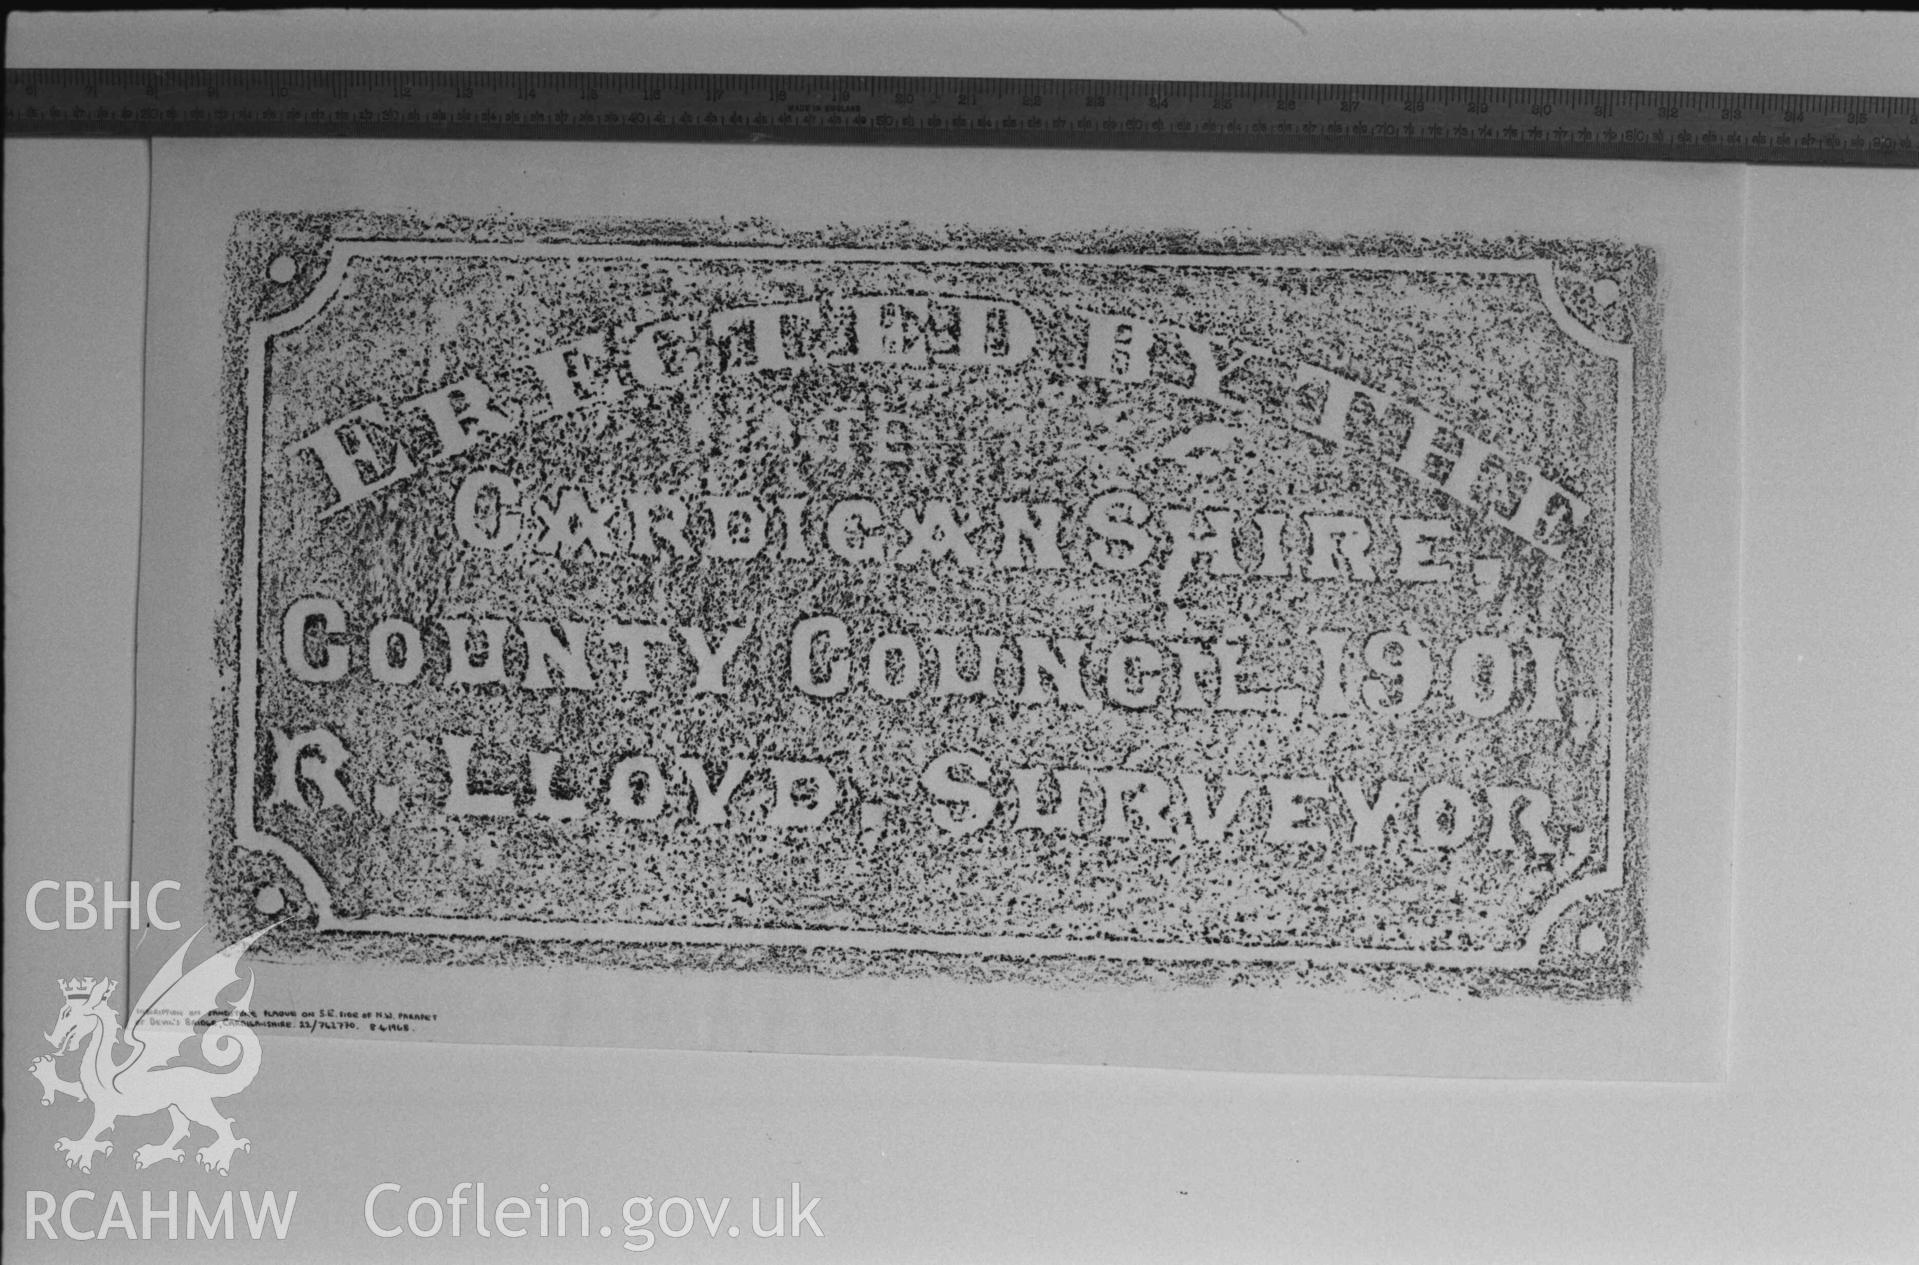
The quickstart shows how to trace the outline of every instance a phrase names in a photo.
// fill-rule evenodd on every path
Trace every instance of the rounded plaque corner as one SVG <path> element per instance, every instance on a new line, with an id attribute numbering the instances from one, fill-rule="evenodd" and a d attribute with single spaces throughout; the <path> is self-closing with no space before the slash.
<path id="1" fill-rule="evenodd" d="M 1567 273 L 1564 265 L 1543 259 L 1535 273 L 1542 300 L 1556 326 L 1578 345 L 1603 356 L 1620 357 L 1630 354 L 1631 344 L 1602 332 L 1616 323 L 1607 314 L 1619 311 L 1625 299 L 1625 292 L 1616 278 L 1609 275 L 1588 276 L 1578 272 Z M 1571 288 L 1576 281 L 1579 291 L 1577 305 L 1570 303 Z M 1590 324 L 1573 310 L 1575 306 L 1591 315 L 1594 324 Z"/>
<path id="2" fill-rule="evenodd" d="M 340 288 L 349 254 L 346 243 L 303 230 L 264 232 L 246 242 L 246 248 L 232 263 L 241 275 L 236 279 L 254 295 L 252 324 L 256 333 L 268 336 L 287 333 L 306 323 L 323 310 Z"/>
<path id="3" fill-rule="evenodd" d="M 1620 994 L 1629 991 L 1638 958 L 1639 930 L 1632 917 L 1632 903 L 1621 886 L 1613 886 L 1597 890 L 1567 891 L 1564 903 L 1534 928 L 1539 965 L 1542 969 L 1576 975 L 1602 987 L 1609 979 L 1617 982 Z"/>
<path id="4" fill-rule="evenodd" d="M 321 875 L 305 857 L 271 835 L 258 834 L 238 841 L 228 856 L 226 881 L 220 885 L 223 920 L 230 926 L 253 931 L 278 926 L 282 933 L 303 937 L 328 928 L 336 922 L 331 895 Z"/>

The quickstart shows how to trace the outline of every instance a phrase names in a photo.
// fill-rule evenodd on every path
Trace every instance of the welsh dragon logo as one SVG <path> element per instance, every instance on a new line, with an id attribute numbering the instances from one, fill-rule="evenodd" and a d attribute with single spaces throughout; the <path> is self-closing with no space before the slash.
<path id="1" fill-rule="evenodd" d="M 66 1154 L 67 1165 L 89 1173 L 96 1155 L 112 1153 L 113 1143 L 101 1137 L 121 1119 L 167 1111 L 172 1127 L 164 1142 L 136 1147 L 137 1168 L 185 1158 L 180 1145 L 195 1124 L 214 1131 L 214 1139 L 197 1152 L 202 1166 L 225 1175 L 236 1151 L 251 1149 L 249 1141 L 233 1134 L 232 1123 L 213 1103 L 240 1093 L 253 1081 L 262 1060 L 257 1036 L 237 1016 L 249 1009 L 254 985 L 250 975 L 244 992 L 199 1037 L 201 1057 L 215 1069 L 173 1064 L 202 1017 L 219 1009 L 219 996 L 238 981 L 237 960 L 270 926 L 183 970 L 183 961 L 197 934 L 187 940 L 157 972 L 131 1010 L 124 1038 L 116 1012 L 107 1004 L 118 984 L 113 980 L 88 978 L 60 982 L 67 1000 L 48 1039 L 56 1053 L 35 1058 L 29 1069 L 43 1087 L 43 1106 L 63 1095 L 94 1104 L 92 1125 L 81 1138 L 61 1138 L 55 1145 Z M 60 1077 L 55 1060 L 78 1049 L 78 1080 L 70 1081 Z M 123 1045 L 131 1049 L 122 1059 L 116 1052 Z"/>

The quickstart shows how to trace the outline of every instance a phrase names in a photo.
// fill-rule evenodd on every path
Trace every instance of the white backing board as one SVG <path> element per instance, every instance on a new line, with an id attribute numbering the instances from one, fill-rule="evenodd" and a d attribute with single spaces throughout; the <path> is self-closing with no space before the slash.
<path id="1" fill-rule="evenodd" d="M 430 1038 L 1056 1059 L 1342 1072 L 1714 1078 L 1723 1058 L 1736 499 L 1739 172 L 1723 169 L 1138 155 L 177 142 L 157 145 L 140 731 L 137 872 L 197 884 L 206 838 L 229 939 L 289 917 L 315 932 L 261 943 L 262 986 L 291 1030 L 425 1034 Z M 891 288 L 1000 304 L 1010 367 L 885 363 L 848 305 Z M 838 814 L 794 831 L 761 824 L 773 808 L 696 810 L 725 781 L 827 753 Z M 999 698 L 975 707 L 859 657 L 881 638 L 930 662 L 937 634 L 1000 637 Z M 699 541 L 685 498 L 739 493 L 784 544 L 685 560 L 639 516 L 669 514 Z M 578 343 L 648 347 L 562 406 L 506 400 L 531 358 Z M 391 454 L 369 447 L 453 383 L 502 401 L 437 459 L 421 429 Z M 977 526 L 1003 502 L 1064 506 L 1061 567 L 1045 575 Z M 510 679 L 472 688 L 476 623 L 510 610 L 573 666 L 514 647 Z M 1019 774 L 1089 781 L 1077 820 L 1052 830 L 1013 829 Z M 747 346 L 753 303 L 823 300 L 814 350 Z M 638 626 L 669 640 L 640 696 L 613 643 Z M 1222 652 L 1270 686 L 1254 715 L 1221 703 Z M 754 639 L 705 687 L 672 636 L 709 654 L 732 628 Z M 954 778 L 993 787 L 997 827 L 956 826 Z M 516 771 L 577 767 L 573 808 L 554 810 Z M 1178 689 L 1121 698 L 1119 646 Z M 1050 695 L 1021 655 L 1089 654 Z M 1088 340 L 1132 338 L 1148 314 L 1161 334 L 1133 360 Z M 976 525 L 954 553 L 927 524 L 939 508 Z M 1415 412 L 1434 425 L 1430 474 L 1412 475 Z M 353 635 L 418 645 L 380 664 L 349 648 Z M 1150 520 L 1150 555 L 1115 561 L 1114 540 Z M 1238 776 L 1245 819 L 1203 830 Z M 1186 346 L 1239 368 L 1205 385 Z M 842 669 L 866 678 L 856 694 L 819 685 Z M 413 738 L 350 762 L 382 731 Z M 765 872 L 824 868 L 808 887 Z"/>

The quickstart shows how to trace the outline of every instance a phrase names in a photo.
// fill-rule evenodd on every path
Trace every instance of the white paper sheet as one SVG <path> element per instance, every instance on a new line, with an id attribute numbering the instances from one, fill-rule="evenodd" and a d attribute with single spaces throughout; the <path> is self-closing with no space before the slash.
<path id="1" fill-rule="evenodd" d="M 1686 1079 L 1720 1074 L 1726 1003 L 1741 175 L 1736 170 L 1248 157 L 179 142 L 156 144 L 134 850 L 140 876 L 184 882 L 228 938 L 280 922 L 261 943 L 260 1021 L 272 1029 L 461 1040 L 862 1052 L 1343 1072 Z"/>

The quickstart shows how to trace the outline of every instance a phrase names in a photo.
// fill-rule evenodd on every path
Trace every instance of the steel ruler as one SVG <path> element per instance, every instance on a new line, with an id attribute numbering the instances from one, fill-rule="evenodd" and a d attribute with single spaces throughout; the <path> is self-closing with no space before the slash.
<path id="1" fill-rule="evenodd" d="M 475 71 L 12 69 L 6 72 L 6 133 L 13 136 L 221 136 L 939 144 L 1276 152 L 1479 155 L 1893 166 L 1919 166 L 1919 98 L 1593 89 L 996 78 Z"/>

